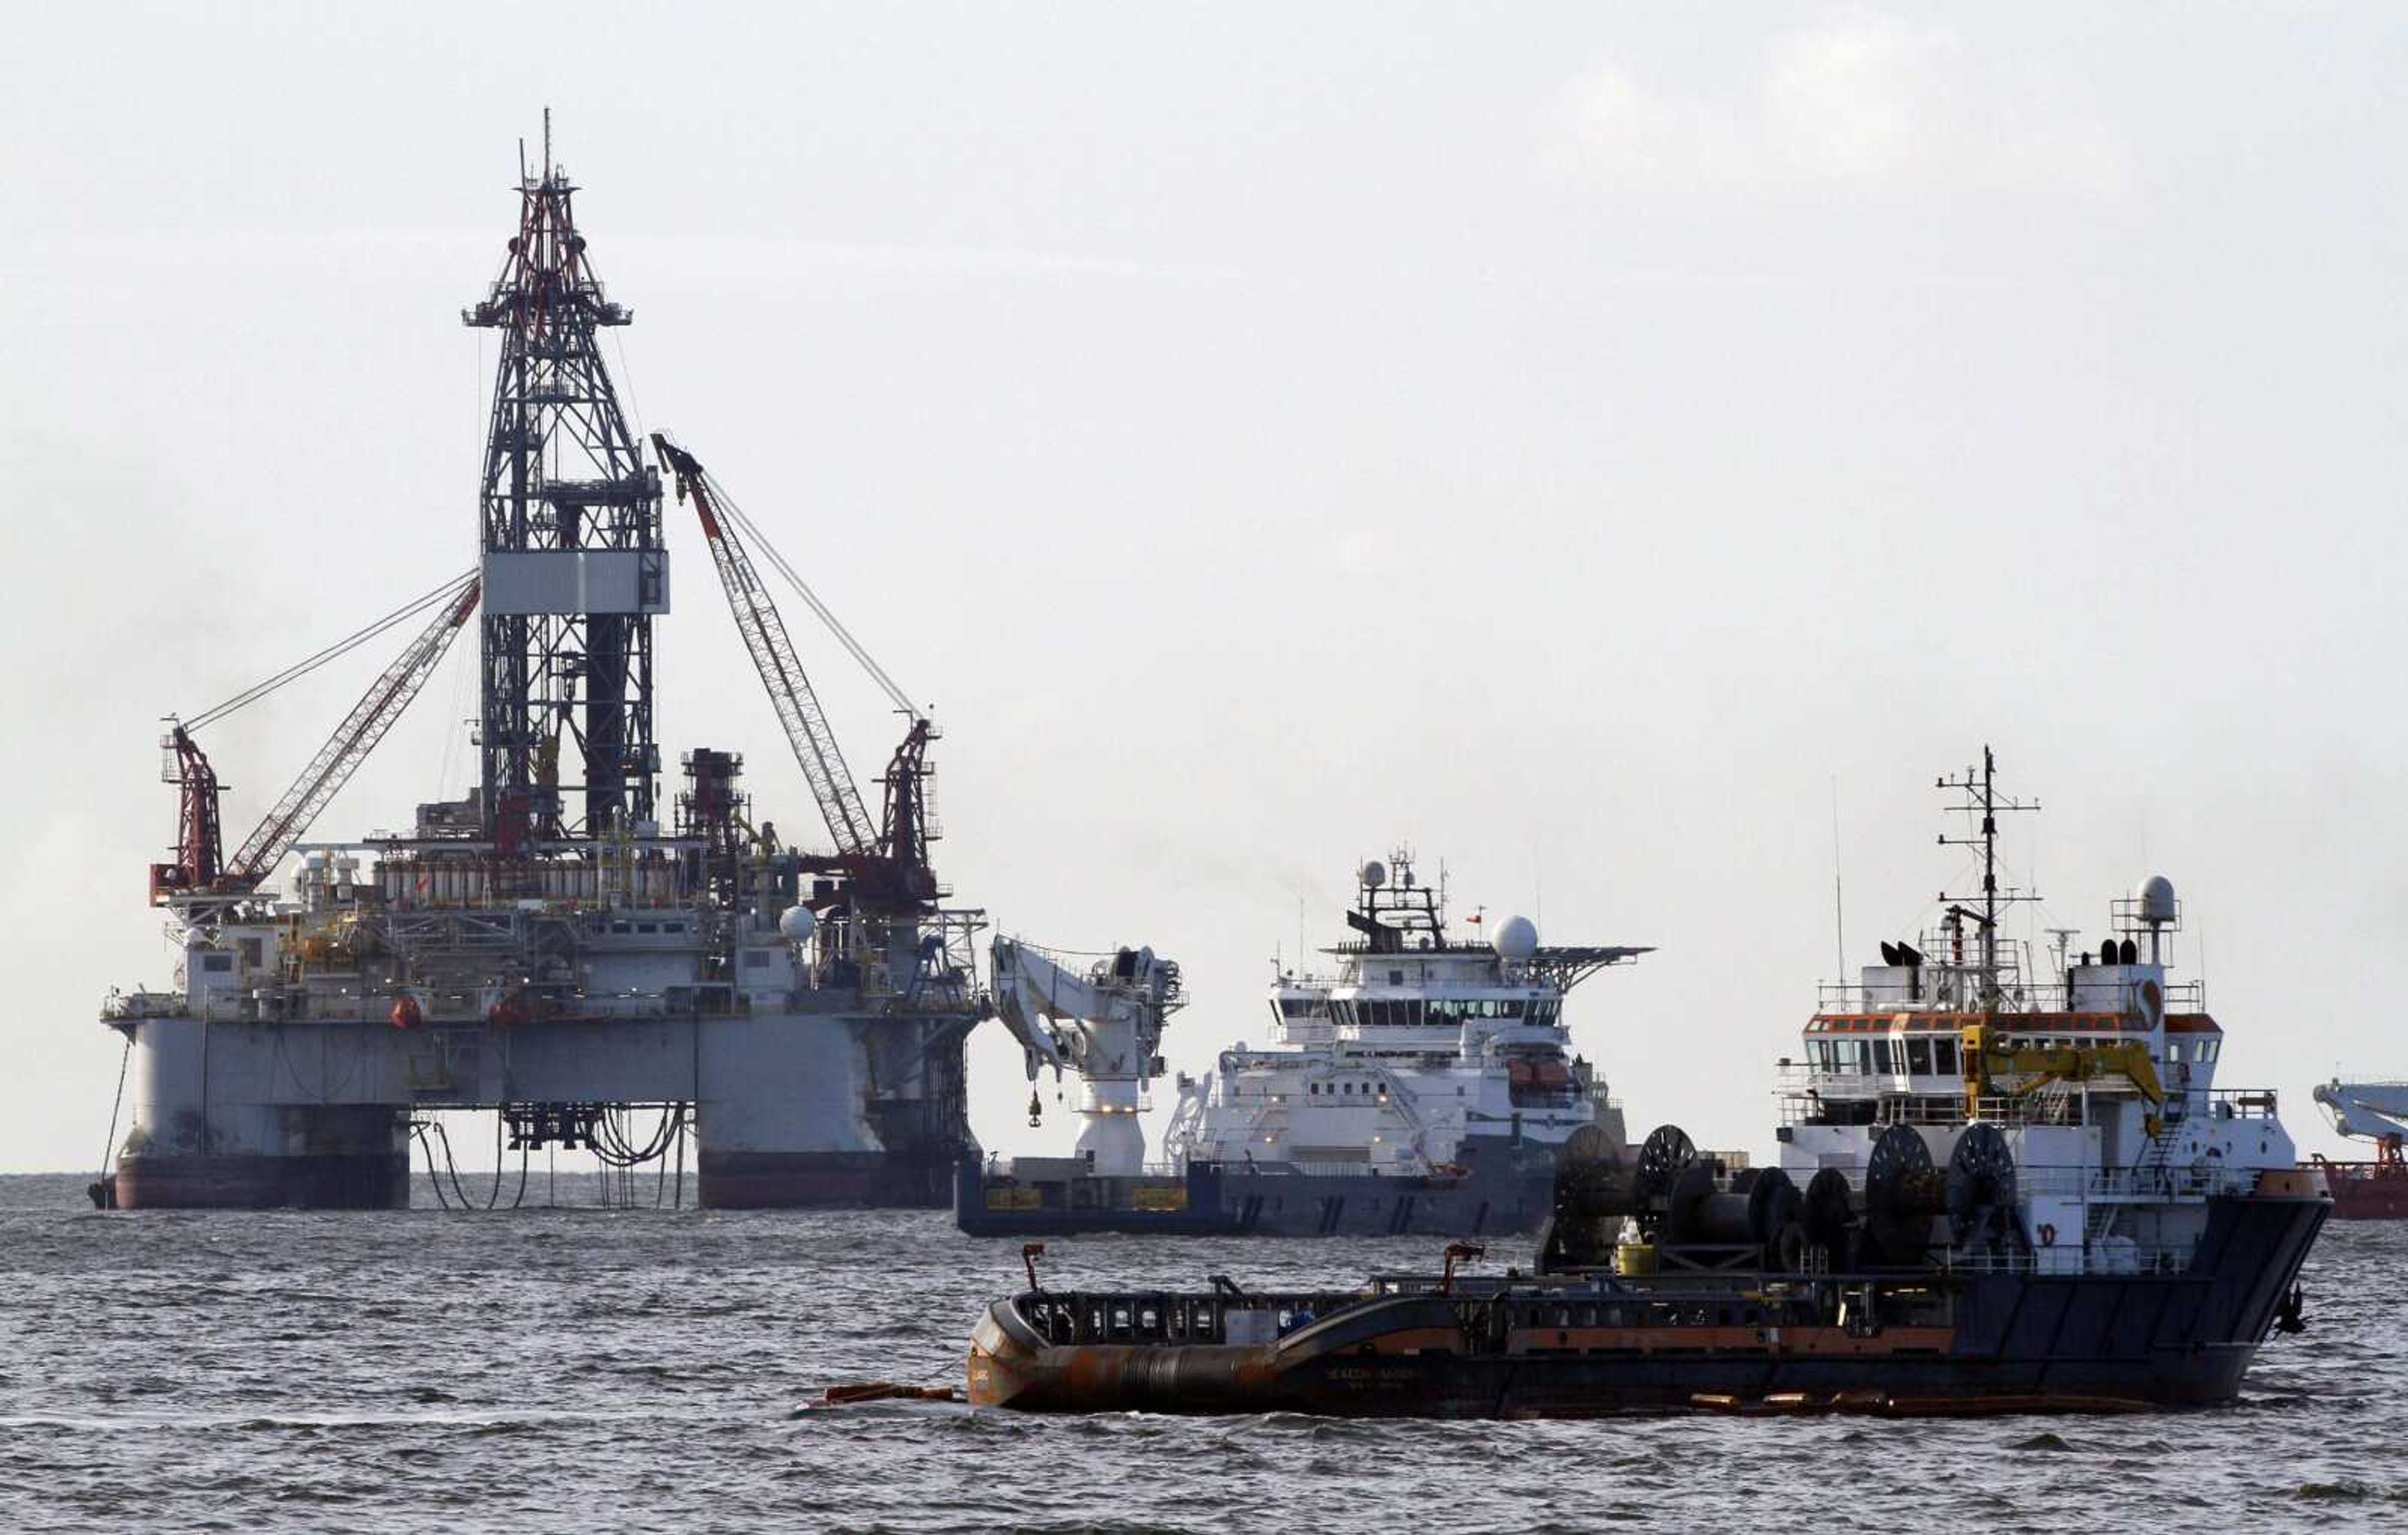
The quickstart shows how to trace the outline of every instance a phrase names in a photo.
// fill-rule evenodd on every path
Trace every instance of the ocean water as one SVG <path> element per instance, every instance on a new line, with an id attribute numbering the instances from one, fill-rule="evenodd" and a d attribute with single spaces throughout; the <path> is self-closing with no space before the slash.
<path id="1" fill-rule="evenodd" d="M 556 1207 L 477 1214 L 432 1208 L 384 1214 L 92 1212 L 76 1177 L 0 1178 L 0 1530 L 1026 1530 L 1577 1531 L 1608 1528 L 2329 1529 L 2408 1524 L 2407 1225 L 2329 1225 L 2308 1266 L 2308 1334 L 2269 1343 L 2235 1408 L 2179 1415 L 1928 1422 L 1688 1417 L 1598 1423 L 1366 1424 L 1297 1417 L 1045 1419 L 917 1402 L 794 1413 L 829 1384 L 864 1379 L 959 1384 L 968 1334 L 985 1301 L 1020 1283 L 1016 1243 L 964 1239 L 939 1212 L 733 1213 L 597 1208 L 599 1184 L 563 1178 Z M 1211 1270 L 1267 1284 L 1354 1284 L 1368 1271 L 1432 1267 L 1439 1244 L 1419 1240 L 1278 1242 L 1100 1238 L 1054 1241 L 1047 1271 L 1061 1284 L 1192 1285 Z"/>

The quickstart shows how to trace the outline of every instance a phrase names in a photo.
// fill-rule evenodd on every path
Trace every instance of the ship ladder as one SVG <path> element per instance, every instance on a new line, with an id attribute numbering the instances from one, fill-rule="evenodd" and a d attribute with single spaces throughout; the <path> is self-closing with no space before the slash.
<path id="1" fill-rule="evenodd" d="M 1415 1108 L 1402 1083 L 1388 1067 L 1375 1065 L 1370 1074 L 1387 1085 L 1389 1102 L 1398 1114 L 1410 1133 L 1411 1143 L 1419 1150 L 1426 1167 L 1434 1164 L 1428 1150 L 1428 1126 Z"/>

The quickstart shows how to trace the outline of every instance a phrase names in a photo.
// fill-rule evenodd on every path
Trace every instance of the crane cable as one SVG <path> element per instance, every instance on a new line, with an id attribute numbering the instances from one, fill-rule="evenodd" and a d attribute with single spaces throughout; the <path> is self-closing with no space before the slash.
<path id="1" fill-rule="evenodd" d="M 833 636 L 902 711 L 917 723 L 924 714 L 791 566 L 757 524 L 725 493 L 715 478 L 706 470 L 701 473 L 714 508 L 769 562 Z"/>
<path id="2" fill-rule="evenodd" d="M 101 1185 L 105 1190 L 113 1177 L 113 1169 L 117 1156 L 117 1131 L 135 1035 L 129 1030 L 125 1035 L 125 1044 L 121 1062 L 121 1074 L 109 1126 L 108 1145 L 105 1151 L 99 1177 Z M 116 1208 L 116 1202 L 112 1192 L 108 1197 L 107 1208 Z"/>
<path id="3" fill-rule="evenodd" d="M 188 734 L 231 714 L 318 668 L 437 604 L 455 598 L 480 572 L 473 569 L 452 578 L 436 588 L 361 629 L 278 673 L 183 722 Z"/>

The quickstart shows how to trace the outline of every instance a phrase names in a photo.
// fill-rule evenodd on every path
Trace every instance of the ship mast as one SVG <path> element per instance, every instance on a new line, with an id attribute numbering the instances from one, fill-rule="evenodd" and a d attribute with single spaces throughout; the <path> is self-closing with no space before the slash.
<path id="1" fill-rule="evenodd" d="M 1943 890 L 1939 897 L 1952 918 L 1972 921 L 1978 928 L 1977 967 L 1979 1001 L 1985 1009 L 1995 1009 L 2000 997 L 1999 923 L 2001 907 L 2040 898 L 2037 893 L 2000 886 L 1997 863 L 1998 814 L 2001 811 L 2039 811 L 2041 802 L 2001 797 L 1996 791 L 1994 751 L 1985 745 L 1979 771 L 1970 767 L 1959 775 L 1940 777 L 1935 787 L 1965 796 L 1959 809 L 1978 817 L 1973 836 L 1951 837 L 1943 832 L 1938 839 L 1940 845 L 1981 849 L 1982 886 L 1979 897 L 1953 896 Z M 1978 909 L 1969 909 L 1966 902 L 1978 900 Z"/>

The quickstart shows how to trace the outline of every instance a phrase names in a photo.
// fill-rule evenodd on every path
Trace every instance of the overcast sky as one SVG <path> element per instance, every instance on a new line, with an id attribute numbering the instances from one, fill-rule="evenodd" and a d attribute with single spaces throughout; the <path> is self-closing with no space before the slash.
<path id="1" fill-rule="evenodd" d="M 200 709 L 473 563 L 489 338 L 460 325 L 512 231 L 517 148 L 549 102 L 598 269 L 638 319 L 612 357 L 641 425 L 678 431 L 942 726 L 939 870 L 1003 930 L 1077 950 L 1143 941 L 1183 961 L 1193 997 L 1165 1052 L 1191 1071 L 1263 1027 L 1272 957 L 1339 938 L 1353 867 L 1401 841 L 1449 866 L 1458 907 L 1534 914 L 1546 940 L 1659 945 L 1575 994 L 1572 1028 L 1641 1129 L 1676 1120 L 1703 1143 L 1770 1151 L 1772 1075 L 1833 968 L 1834 800 L 1851 964 L 1921 925 L 1963 862 L 1940 847 L 1934 779 L 1995 743 L 2010 785 L 2046 806 L 2011 827 L 2014 868 L 2050 900 L 2017 922 L 2102 933 L 2108 900 L 2162 870 L 2186 901 L 2179 956 L 2229 1031 L 2223 1083 L 2277 1086 L 2303 1147 L 2335 1149 L 2306 1092 L 2332 1072 L 2408 1072 L 2396 1001 L 2408 823 L 2402 655 L 2402 10 L 2395 7 L 28 7 L 15 15 L 0 136 L 0 459 L 7 484 L 0 902 L 11 954 L 0 1169 L 90 1169 L 102 1156 L 121 1046 L 93 1018 L 108 985 L 168 984 L 173 961 L 143 878 L 170 838 L 175 792 L 157 782 L 157 716 Z M 759 807 L 791 834 L 813 819 L 689 521 L 671 505 L 676 613 L 659 628 L 662 743 L 743 749 Z M 472 780 L 473 641 L 458 652 L 317 829 L 356 835 Z M 380 664 L 363 653 L 211 733 L 238 839 Z M 900 728 L 876 690 L 798 613 L 796 633 L 859 773 L 874 770 Z M 973 1040 L 975 1127 L 990 1148 L 1066 1148 L 1068 1115 L 1028 1133 L 1017 1048 L 992 1025 Z"/>

